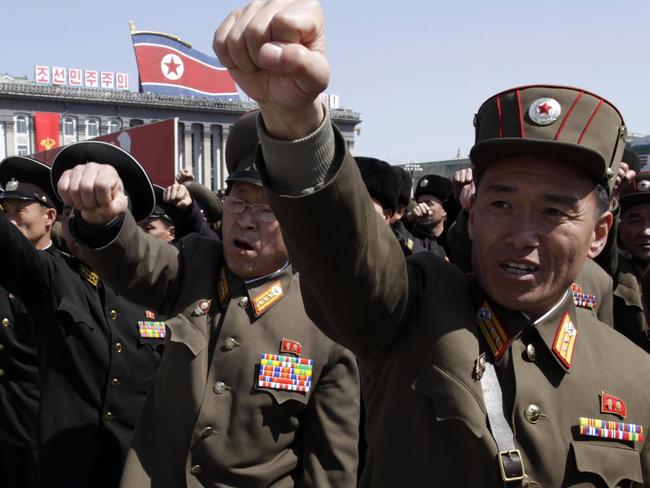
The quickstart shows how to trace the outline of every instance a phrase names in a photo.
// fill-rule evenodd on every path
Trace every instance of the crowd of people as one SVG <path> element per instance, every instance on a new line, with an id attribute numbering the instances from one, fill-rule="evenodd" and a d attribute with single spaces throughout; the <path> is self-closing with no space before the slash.
<path id="1" fill-rule="evenodd" d="M 235 122 L 226 143 L 227 190 L 212 193 L 184 169 L 166 189 L 155 185 L 132 155 L 108 143 L 86 141 L 63 147 L 49 167 L 27 156 L 12 156 L 0 162 L 0 247 L 5 261 L 0 280 L 0 469 L 5 487 L 391 487 L 398 486 L 485 487 L 650 486 L 650 450 L 645 437 L 650 424 L 648 296 L 650 288 L 650 173 L 641 172 L 638 156 L 624 147 L 627 130 L 617 107 L 588 90 L 548 85 L 517 86 L 490 97 L 476 110 L 470 168 L 457 172 L 452 179 L 426 174 L 413 183 L 408 173 L 377 158 L 353 156 L 318 98 L 329 79 L 321 6 L 313 0 L 254 2 L 230 14 L 215 33 L 214 50 L 238 84 L 261 107 Z"/>

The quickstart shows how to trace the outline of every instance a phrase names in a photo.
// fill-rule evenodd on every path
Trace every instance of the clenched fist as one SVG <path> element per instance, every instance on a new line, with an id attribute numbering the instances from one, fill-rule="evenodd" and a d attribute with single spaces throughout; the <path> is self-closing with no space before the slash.
<path id="1" fill-rule="evenodd" d="M 58 193 L 65 205 L 75 208 L 81 212 L 81 217 L 86 221 L 93 224 L 105 224 L 128 210 L 128 199 L 124 191 L 123 183 L 114 167 L 109 165 L 89 162 L 65 171 L 62 175 L 57 185 Z"/>
<path id="2" fill-rule="evenodd" d="M 174 184 L 165 188 L 162 201 L 180 209 L 187 209 L 192 203 L 192 197 L 186 186 L 175 182 Z"/>
<path id="3" fill-rule="evenodd" d="M 277 0 L 261 1 L 257 0 L 230 14 L 215 33 L 213 45 L 214 51 L 242 90 L 259 104 L 267 130 L 275 137 L 290 140 L 301 138 L 314 131 L 323 120 L 324 114 L 318 96 L 329 84 L 330 68 L 326 56 L 323 13 L 319 2 L 315 0 Z"/>

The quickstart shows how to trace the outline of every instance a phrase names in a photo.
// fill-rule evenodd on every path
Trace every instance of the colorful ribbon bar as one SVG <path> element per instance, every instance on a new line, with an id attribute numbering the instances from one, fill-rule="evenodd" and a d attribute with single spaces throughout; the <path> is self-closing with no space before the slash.
<path id="1" fill-rule="evenodd" d="M 610 430 L 615 430 L 636 433 L 643 434 L 643 425 L 618 422 L 598 419 L 585 418 L 581 417 L 579 419 L 579 425 L 587 427 L 593 427 Z"/>
<path id="2" fill-rule="evenodd" d="M 305 365 L 313 365 L 313 360 L 309 359 L 289 356 L 280 355 L 272 354 L 262 354 L 262 359 L 281 362 L 285 363 L 289 363 Z"/>
<path id="3" fill-rule="evenodd" d="M 643 442 L 645 436 L 641 433 L 637 433 L 619 430 L 613 430 L 602 428 L 580 425 L 580 434 L 583 435 L 594 437 L 620 440 L 636 442 Z"/>

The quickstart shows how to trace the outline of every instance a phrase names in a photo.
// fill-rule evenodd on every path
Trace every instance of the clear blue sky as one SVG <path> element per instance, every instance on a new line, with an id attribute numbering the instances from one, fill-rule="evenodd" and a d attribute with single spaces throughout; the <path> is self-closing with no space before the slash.
<path id="1" fill-rule="evenodd" d="M 596 92 L 619 106 L 631 132 L 650 134 L 650 22 L 650 4 L 647 0 L 613 1 L 609 0 L 485 1 L 448 2 L 413 0 L 396 2 L 364 0 L 324 0 L 332 77 L 329 92 L 339 94 L 342 106 L 360 112 L 363 120 L 355 154 L 379 157 L 392 163 L 452 159 L 459 149 L 466 156 L 473 142 L 472 116 L 482 101 L 496 92 L 516 85 L 542 82 L 579 86 Z M 89 68 L 130 73 L 132 89 L 136 89 L 137 72 L 127 22 L 134 20 L 138 29 L 168 32 L 191 42 L 196 48 L 210 54 L 213 32 L 227 12 L 243 3 L 230 0 L 157 1 L 149 0 L 115 0 L 110 2 L 31 0 L 13 1 L 9 7 L 4 6 L 0 19 L 4 41 L 0 65 L 0 72 L 33 77 L 34 64 Z"/>

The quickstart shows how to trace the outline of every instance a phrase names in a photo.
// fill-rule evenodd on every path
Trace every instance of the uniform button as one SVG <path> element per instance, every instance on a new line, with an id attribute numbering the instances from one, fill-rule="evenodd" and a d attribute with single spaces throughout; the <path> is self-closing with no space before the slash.
<path id="1" fill-rule="evenodd" d="M 524 414 L 525 418 L 529 423 L 534 424 L 538 422 L 541 416 L 540 408 L 536 405 L 532 404 L 525 409 Z"/>
<path id="2" fill-rule="evenodd" d="M 198 465 L 193 465 L 190 469 L 191 474 L 196 475 L 200 475 L 202 472 L 202 466 L 197 464 Z"/>
<path id="3" fill-rule="evenodd" d="M 112 421 L 112 420 L 114 417 L 113 413 L 109 411 L 105 413 L 104 418 L 105 421 L 108 422 Z"/>
<path id="4" fill-rule="evenodd" d="M 116 342 L 114 346 L 114 350 L 119 353 L 123 351 L 123 346 L 120 342 Z"/>
<path id="5" fill-rule="evenodd" d="M 225 383 L 222 381 L 216 381 L 213 387 L 213 391 L 217 394 L 221 394 L 225 391 L 226 387 Z"/>
<path id="6" fill-rule="evenodd" d="M 117 378 L 113 378 L 111 381 L 111 385 L 115 387 L 120 385 L 121 383 L 119 379 Z"/>
<path id="7" fill-rule="evenodd" d="M 224 346 L 227 350 L 231 350 L 235 348 L 237 346 L 237 342 L 234 338 L 230 337 L 227 337 L 224 342 Z"/>
<path id="8" fill-rule="evenodd" d="M 2 325 L 6 327 L 10 325 L 11 322 L 10 321 L 8 318 L 3 318 L 2 321 Z"/>
<path id="9" fill-rule="evenodd" d="M 245 296 L 241 298 L 239 302 L 239 306 L 244 309 L 248 307 L 249 301 L 248 297 Z"/>
<path id="10" fill-rule="evenodd" d="M 0 369 L 0 377 L 4 376 L 5 375 L 5 371 L 4 369 Z"/>
<path id="11" fill-rule="evenodd" d="M 112 309 L 109 311 L 109 315 L 110 319 L 115 320 L 116 320 L 118 316 L 118 312 L 116 309 Z"/>
<path id="12" fill-rule="evenodd" d="M 533 345 L 529 343 L 526 347 L 526 357 L 532 362 L 534 362 L 536 358 L 536 351 Z"/>
<path id="13" fill-rule="evenodd" d="M 0 351 L 4 351 L 5 347 L 3 344 L 0 344 Z"/>

